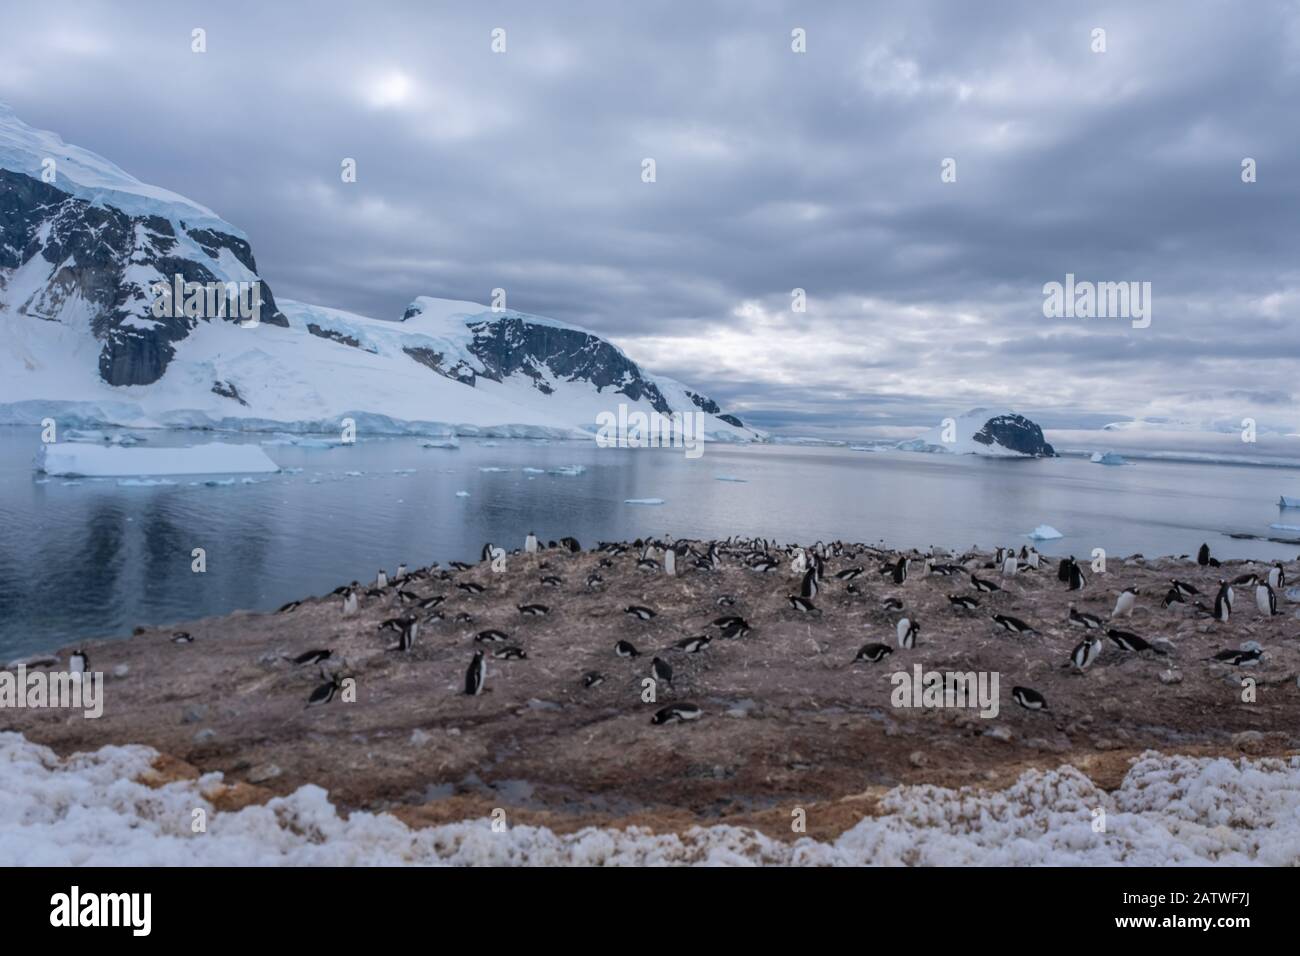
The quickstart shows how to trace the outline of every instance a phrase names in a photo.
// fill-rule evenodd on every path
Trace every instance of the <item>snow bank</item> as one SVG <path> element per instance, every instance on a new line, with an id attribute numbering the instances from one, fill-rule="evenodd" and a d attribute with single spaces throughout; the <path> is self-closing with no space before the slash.
<path id="1" fill-rule="evenodd" d="M 279 468 L 259 446 L 220 443 L 170 448 L 134 448 L 111 445 L 54 443 L 43 445 L 37 455 L 36 470 L 55 476 L 90 476 L 113 477 L 122 476 L 263 473 L 277 472 Z"/>
<path id="2" fill-rule="evenodd" d="M 212 804 L 220 773 L 152 788 L 137 782 L 158 754 L 145 746 L 109 747 L 63 759 L 17 734 L 0 732 L 0 856 L 10 865 L 40 866 L 291 865 L 846 865 L 1292 865 L 1300 855 L 1300 758 L 1250 760 L 1174 757 L 1148 752 L 1137 759 L 1118 790 L 1108 794 L 1071 766 L 1048 772 L 1030 771 L 1002 792 L 917 786 L 895 788 L 881 800 L 881 816 L 865 819 L 833 841 L 775 841 L 753 831 L 731 826 L 693 827 L 681 835 L 592 828 L 561 836 L 543 827 L 517 826 L 495 833 L 488 818 L 412 830 L 391 815 L 357 812 L 341 818 L 322 788 L 306 785 L 288 796 L 233 812 L 219 812 Z M 207 833 L 190 832 L 195 808 L 207 814 Z M 1106 833 L 1093 832 L 1094 808 L 1106 810 Z"/>

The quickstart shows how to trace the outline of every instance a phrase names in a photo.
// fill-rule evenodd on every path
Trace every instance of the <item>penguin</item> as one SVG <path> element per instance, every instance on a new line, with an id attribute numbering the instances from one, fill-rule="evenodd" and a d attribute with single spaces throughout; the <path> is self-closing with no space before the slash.
<path id="1" fill-rule="evenodd" d="M 1074 591 L 1083 589 L 1086 585 L 1086 578 L 1077 562 L 1071 557 L 1069 569 L 1069 583 L 1068 590 Z"/>
<path id="2" fill-rule="evenodd" d="M 418 620 L 413 619 L 407 621 L 401 630 L 398 645 L 394 648 L 409 653 L 412 649 L 418 636 L 419 624 Z"/>
<path id="3" fill-rule="evenodd" d="M 456 614 L 453 619 L 454 623 L 461 624 L 471 624 L 474 620 L 473 616 L 467 612 L 462 611 Z"/>
<path id="4" fill-rule="evenodd" d="M 990 593 L 1000 591 L 1002 587 L 992 582 L 983 580 L 972 574 L 971 577 L 971 584 L 976 590 L 982 593 Z"/>
<path id="5" fill-rule="evenodd" d="M 461 582 L 456 584 L 457 588 L 469 594 L 476 595 L 481 594 L 487 589 L 482 585 L 472 582 Z"/>
<path id="6" fill-rule="evenodd" d="M 452 561 L 448 563 L 450 567 L 457 571 L 463 571 L 470 570 L 471 566 L 468 563 L 460 561 Z"/>
<path id="7" fill-rule="evenodd" d="M 1014 577 L 1018 569 L 1018 560 L 1014 552 L 1007 554 L 1002 562 L 1001 569 L 1001 573 L 1003 577 Z"/>
<path id="8" fill-rule="evenodd" d="M 742 638 L 750 633 L 751 627 L 747 622 L 742 619 L 737 619 L 721 628 L 721 637 L 725 639 L 733 639 Z"/>
<path id="9" fill-rule="evenodd" d="M 380 569 L 377 573 L 375 588 L 379 590 L 385 589 L 388 585 L 388 579 L 384 570 Z"/>
<path id="10" fill-rule="evenodd" d="M 797 611 L 807 614 L 819 615 L 821 612 L 815 606 L 811 600 L 797 595 L 788 596 L 788 603 Z"/>
<path id="11" fill-rule="evenodd" d="M 474 641 L 478 643 L 506 643 L 509 639 L 508 635 L 501 631 L 496 629 L 487 629 L 475 634 Z"/>
<path id="12" fill-rule="evenodd" d="M 853 581 L 864 573 L 864 568 L 857 566 L 838 571 L 834 576 L 838 581 Z"/>
<path id="13" fill-rule="evenodd" d="M 665 551 L 663 558 L 663 569 L 665 574 L 669 576 L 676 576 L 676 553 L 671 547 Z"/>
<path id="14" fill-rule="evenodd" d="M 87 672 L 89 667 L 89 659 L 84 650 L 78 649 L 71 654 L 69 660 L 69 669 L 72 674 L 81 674 Z"/>
<path id="15" fill-rule="evenodd" d="M 440 622 L 445 619 L 443 613 L 438 611 L 434 611 L 427 614 L 422 618 L 420 620 L 423 625 L 431 625 Z"/>
<path id="16" fill-rule="evenodd" d="M 276 613 L 288 613 L 294 611 L 301 605 L 302 601 L 290 601 L 279 608 Z"/>
<path id="17" fill-rule="evenodd" d="M 1258 650 L 1247 651 L 1243 650 L 1226 650 L 1217 653 L 1212 657 L 1203 660 L 1236 666 L 1254 666 L 1258 664 L 1262 655 L 1262 651 Z"/>
<path id="18" fill-rule="evenodd" d="M 395 579 L 399 581 L 405 579 L 408 575 L 408 570 L 405 563 L 399 563 L 395 573 Z"/>
<path id="19" fill-rule="evenodd" d="M 494 552 L 497 550 L 491 542 L 486 542 L 481 550 L 480 557 L 480 562 L 491 562 L 495 556 Z"/>
<path id="20" fill-rule="evenodd" d="M 647 558 L 641 558 L 636 564 L 637 569 L 650 572 L 658 571 L 661 568 L 659 562 L 653 559 Z"/>
<path id="21" fill-rule="evenodd" d="M 517 608 L 520 614 L 526 617 L 538 617 L 547 615 L 550 610 L 548 606 L 540 604 L 526 604 L 522 605 L 518 605 Z"/>
<path id="22" fill-rule="evenodd" d="M 633 658 L 640 656 L 640 652 L 628 641 L 620 639 L 616 643 L 614 648 L 616 655 L 620 657 Z"/>
<path id="23" fill-rule="evenodd" d="M 665 707 L 656 712 L 651 719 L 652 725 L 661 725 L 677 721 L 690 721 L 698 719 L 702 713 L 699 707 L 692 703 L 677 703 Z"/>
<path id="24" fill-rule="evenodd" d="M 806 554 L 802 549 L 797 549 L 791 563 L 791 569 L 794 574 L 804 574 L 808 569 L 808 564 Z"/>
<path id="25" fill-rule="evenodd" d="M 1195 596 L 1200 594 L 1200 590 L 1190 584 L 1186 584 L 1174 578 L 1171 582 L 1171 588 L 1177 592 L 1184 599 L 1191 596 Z"/>
<path id="26" fill-rule="evenodd" d="M 317 664 L 332 657 L 332 650 L 328 649 L 316 649 L 307 651 L 291 659 L 295 665 L 312 664 Z"/>
<path id="27" fill-rule="evenodd" d="M 1012 690 L 1012 698 L 1017 704 L 1026 709 L 1037 711 L 1045 711 L 1050 709 L 1043 695 L 1029 687 L 1015 686 Z"/>
<path id="28" fill-rule="evenodd" d="M 891 648 L 881 643 L 868 643 L 859 649 L 854 659 L 853 663 L 867 662 L 872 663 L 879 663 L 893 652 Z"/>
<path id="29" fill-rule="evenodd" d="M 1211 555 L 1208 543 L 1203 543 L 1198 550 L 1197 559 L 1197 564 L 1203 567 L 1210 565 Z"/>
<path id="30" fill-rule="evenodd" d="M 656 612 L 648 607 L 633 605 L 626 607 L 624 613 L 641 621 L 649 621 L 657 616 Z"/>
<path id="31" fill-rule="evenodd" d="M 1022 554 L 1026 564 L 1033 570 L 1038 570 L 1040 566 L 1040 554 L 1032 547 L 1027 549 L 1027 554 Z"/>
<path id="32" fill-rule="evenodd" d="M 1073 557 L 1063 559 L 1059 562 L 1057 575 L 1060 582 L 1068 584 L 1070 579 L 1070 567 L 1073 562 Z"/>
<path id="33" fill-rule="evenodd" d="M 1225 623 L 1229 621 L 1232 607 L 1232 591 L 1226 581 L 1221 580 L 1219 590 L 1216 596 L 1213 613 L 1213 617 L 1217 620 Z"/>
<path id="34" fill-rule="evenodd" d="M 560 539 L 560 547 L 562 547 L 571 553 L 579 553 L 582 549 L 580 543 L 576 538 L 569 536 L 565 536 Z"/>
<path id="35" fill-rule="evenodd" d="M 193 643 L 194 639 L 190 633 L 181 631 L 174 633 L 171 638 L 171 642 L 177 644 L 188 644 Z"/>
<path id="36" fill-rule="evenodd" d="M 542 577 L 539 582 L 542 586 L 558 588 L 563 586 L 563 579 L 554 575 L 548 575 Z"/>
<path id="37" fill-rule="evenodd" d="M 1131 652 L 1140 653 L 1146 651 L 1152 651 L 1159 655 L 1166 655 L 1167 651 L 1161 648 L 1153 646 L 1139 636 L 1131 632 L 1111 628 L 1106 631 L 1107 635 L 1120 649 Z"/>
<path id="38" fill-rule="evenodd" d="M 804 575 L 801 586 L 800 596 L 810 600 L 817 596 L 818 588 L 818 581 L 815 567 L 811 567 Z"/>
<path id="39" fill-rule="evenodd" d="M 1071 625 L 1081 627 L 1087 630 L 1097 630 L 1101 628 L 1103 623 L 1101 619 L 1094 615 L 1078 611 L 1072 602 L 1069 606 L 1068 621 Z"/>
<path id="40" fill-rule="evenodd" d="M 902 601 L 895 597 L 890 597 L 881 602 L 881 609 L 887 612 L 898 611 L 903 609 L 904 605 Z"/>
<path id="41" fill-rule="evenodd" d="M 1277 590 L 1285 586 L 1286 582 L 1285 570 L 1281 562 L 1275 562 L 1268 572 L 1267 581 L 1268 585 L 1275 590 Z"/>
<path id="42" fill-rule="evenodd" d="M 538 550 L 538 540 L 535 534 L 530 531 L 526 536 L 524 546 L 525 553 L 530 554 L 535 554 Z"/>
<path id="43" fill-rule="evenodd" d="M 345 593 L 342 608 L 342 616 L 347 617 L 355 615 L 358 610 L 358 600 L 356 591 L 352 589 L 348 589 Z"/>
<path id="44" fill-rule="evenodd" d="M 1237 576 L 1231 580 L 1231 584 L 1234 586 L 1251 587 L 1259 583 L 1259 577 L 1257 573 L 1251 572 Z"/>
<path id="45" fill-rule="evenodd" d="M 774 570 L 779 567 L 778 563 L 770 558 L 763 557 L 757 560 L 750 565 L 751 569 L 760 572 L 768 572 Z"/>
<path id="46" fill-rule="evenodd" d="M 505 660 L 522 660 L 527 659 L 527 654 L 522 648 L 512 645 L 494 649 L 493 648 L 492 653 L 493 658 Z"/>
<path id="47" fill-rule="evenodd" d="M 892 580 L 895 585 L 904 585 L 907 579 L 908 567 L 908 560 L 906 556 L 900 556 L 892 571 Z"/>
<path id="48" fill-rule="evenodd" d="M 995 614 L 991 618 L 998 626 L 1007 631 L 1014 634 L 1039 634 L 1032 626 L 1017 618 L 1009 615 Z"/>
<path id="49" fill-rule="evenodd" d="M 1265 583 L 1258 586 L 1256 590 L 1256 604 L 1261 613 L 1271 617 L 1277 614 L 1277 601 L 1276 594 L 1272 587 Z"/>
<path id="50" fill-rule="evenodd" d="M 598 572 L 593 572 L 586 578 L 586 586 L 589 588 L 594 588 L 604 584 L 604 579 Z"/>
<path id="51" fill-rule="evenodd" d="M 710 625 L 724 630 L 733 625 L 744 622 L 743 618 L 737 615 L 727 615 L 713 620 Z"/>
<path id="52" fill-rule="evenodd" d="M 441 595 L 435 595 L 422 599 L 417 602 L 417 607 L 423 610 L 431 610 L 437 607 L 445 601 L 445 596 Z"/>
<path id="53" fill-rule="evenodd" d="M 420 596 L 413 591 L 398 588 L 397 595 L 399 602 L 403 605 L 410 603 L 416 602 L 420 600 Z"/>
<path id="54" fill-rule="evenodd" d="M 337 675 L 327 682 L 318 686 L 310 695 L 304 709 L 327 704 L 332 701 L 341 685 L 342 679 Z"/>
<path id="55" fill-rule="evenodd" d="M 1187 603 L 1181 592 L 1176 588 L 1171 587 L 1162 602 L 1162 608 L 1167 608 L 1176 603 Z"/>
<path id="56" fill-rule="evenodd" d="M 592 671 L 585 673 L 582 679 L 583 688 L 590 689 L 600 685 L 605 680 L 604 675 L 597 671 Z"/>
<path id="57" fill-rule="evenodd" d="M 651 666 L 651 675 L 657 682 L 661 682 L 671 686 L 672 682 L 672 667 L 660 658 L 656 656 L 652 659 Z"/>
<path id="58" fill-rule="evenodd" d="M 415 615 L 402 615 L 404 616 L 392 618 L 385 620 L 378 625 L 379 631 L 390 630 L 396 633 L 400 633 L 407 625 L 410 621 L 415 619 Z"/>
<path id="59" fill-rule="evenodd" d="M 915 648 L 917 635 L 919 634 L 919 624 L 905 617 L 899 620 L 896 625 L 896 637 L 899 648 L 910 649 Z"/>
<path id="60" fill-rule="evenodd" d="M 1136 587 L 1130 587 L 1122 591 L 1117 598 L 1116 604 L 1111 616 L 1112 618 L 1121 617 L 1131 617 L 1140 589 Z"/>
<path id="61" fill-rule="evenodd" d="M 951 595 L 947 598 L 952 605 L 962 610 L 973 610 L 979 606 L 979 601 L 972 597 L 961 595 Z"/>
<path id="62" fill-rule="evenodd" d="M 476 697 L 482 693 L 487 675 L 486 660 L 482 650 L 477 650 L 466 672 L 464 694 Z"/>
<path id="63" fill-rule="evenodd" d="M 705 635 L 701 635 L 693 637 L 689 637 L 676 642 L 675 646 L 686 653 L 697 653 L 706 649 L 710 646 L 712 639 Z"/>
<path id="64" fill-rule="evenodd" d="M 715 601 L 715 605 L 721 607 L 733 607 L 737 601 L 734 596 L 724 594 L 718 597 Z"/>
<path id="65" fill-rule="evenodd" d="M 1078 671 L 1086 670 L 1095 660 L 1099 654 L 1102 646 L 1100 638 L 1091 634 L 1078 644 L 1071 653 L 1070 662 Z"/>

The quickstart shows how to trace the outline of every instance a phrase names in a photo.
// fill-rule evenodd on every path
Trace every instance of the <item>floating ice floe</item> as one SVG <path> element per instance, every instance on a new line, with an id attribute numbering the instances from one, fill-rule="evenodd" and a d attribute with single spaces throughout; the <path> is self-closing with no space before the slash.
<path id="1" fill-rule="evenodd" d="M 143 437 L 130 432 L 87 429 L 71 429 L 63 434 L 62 440 L 70 442 L 91 443 L 101 443 L 127 446 L 131 446 L 147 440 Z"/>
<path id="2" fill-rule="evenodd" d="M 462 490 L 456 492 L 456 497 L 466 498 L 470 497 L 470 492 Z"/>
<path id="3" fill-rule="evenodd" d="M 749 480 L 747 479 L 731 476 L 715 476 L 715 480 L 727 482 L 745 483 Z"/>
<path id="4" fill-rule="evenodd" d="M 571 465 L 561 466 L 548 470 L 550 474 L 560 476 L 577 476 L 583 474 L 586 470 L 584 466 L 576 464 Z"/>
<path id="5" fill-rule="evenodd" d="M 459 441 L 454 437 L 447 439 L 426 441 L 421 443 L 421 447 L 428 449 L 458 450 L 460 447 Z"/>
<path id="6" fill-rule="evenodd" d="M 117 480 L 118 487 L 142 487 L 165 486 L 173 486 L 178 484 L 174 481 L 163 479 L 137 478 L 126 478 Z"/>
<path id="7" fill-rule="evenodd" d="M 1074 767 L 1025 772 L 1006 789 L 897 786 L 882 795 L 876 810 L 830 841 L 804 836 L 788 842 L 732 825 L 693 826 L 681 833 L 590 827 L 562 835 L 544 827 L 519 824 L 496 833 L 487 817 L 412 829 L 389 813 L 340 812 L 325 789 L 313 785 L 237 810 L 221 809 L 213 800 L 224 779 L 218 772 L 153 788 L 142 782 L 159 753 L 145 746 L 111 746 L 63 758 L 15 733 L 0 734 L 0 845 L 9 866 L 166 866 L 505 865 L 526 866 L 799 865 L 803 866 L 924 865 L 1038 866 L 1293 865 L 1300 852 L 1300 758 L 1217 758 L 1168 756 L 1147 750 L 1135 760 L 1115 790 L 1104 790 Z M 206 810 L 207 833 L 195 839 L 189 825 L 195 807 Z M 1098 807 L 1104 809 L 1108 825 L 1099 833 L 1092 825 Z"/>
<path id="8" fill-rule="evenodd" d="M 37 454 L 36 469 L 50 475 L 74 477 L 133 477 L 137 476 L 254 473 L 276 473 L 280 469 L 258 445 L 215 443 L 193 446 L 162 448 L 130 448 L 121 446 L 57 442 L 43 445 Z"/>
<path id="9" fill-rule="evenodd" d="M 1289 497 L 1284 495 L 1280 497 L 1279 503 L 1279 507 L 1284 508 L 1300 508 L 1300 497 Z"/>
<path id="10" fill-rule="evenodd" d="M 1050 540 L 1064 537 L 1062 533 L 1049 525 L 1044 524 L 1039 526 L 1025 536 L 1033 540 Z"/>
<path id="11" fill-rule="evenodd" d="M 545 473 L 545 469 L 530 467 L 525 467 L 521 469 L 524 474 L 537 475 Z"/>
<path id="12" fill-rule="evenodd" d="M 665 500 L 660 498 L 640 498 L 638 499 L 625 499 L 625 504 L 634 505 L 644 505 L 648 506 L 665 504 Z"/>
<path id="13" fill-rule="evenodd" d="M 1090 460 L 1094 463 L 1111 466 L 1125 465 L 1129 463 L 1122 456 L 1114 452 L 1109 451 L 1105 452 L 1097 452 L 1093 453 Z"/>
<path id="14" fill-rule="evenodd" d="M 510 470 L 505 468 L 496 466 L 485 466 L 479 468 L 479 471 L 485 473 L 502 473 Z"/>
<path id="15" fill-rule="evenodd" d="M 289 434 L 277 434 L 276 436 L 261 441 L 260 444 L 267 446 L 281 446 L 285 445 L 302 448 L 325 449 L 339 447 L 354 444 L 354 442 L 346 442 L 339 438 Z"/>
<path id="16" fill-rule="evenodd" d="M 1283 523 L 1274 523 L 1269 526 L 1271 529 L 1285 531 L 1296 532 L 1300 532 L 1300 525 L 1287 524 Z"/>

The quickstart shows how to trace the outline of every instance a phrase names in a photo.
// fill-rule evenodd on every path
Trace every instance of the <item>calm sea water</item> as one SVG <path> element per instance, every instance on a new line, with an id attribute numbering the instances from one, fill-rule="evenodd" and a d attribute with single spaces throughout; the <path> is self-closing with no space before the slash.
<path id="1" fill-rule="evenodd" d="M 464 439 L 459 450 L 424 449 L 418 439 L 373 440 L 335 449 L 268 445 L 265 450 L 287 472 L 214 487 L 188 477 L 153 486 L 125 486 L 117 479 L 50 479 L 32 472 L 39 430 L 0 427 L 0 660 L 89 638 L 124 635 L 137 625 L 165 624 L 238 609 L 272 609 L 293 598 L 325 592 L 351 579 L 373 580 L 376 569 L 475 558 L 486 540 L 516 548 L 530 529 L 546 540 L 572 534 L 584 544 L 649 535 L 698 537 L 759 535 L 784 541 L 861 540 L 905 547 L 1021 544 L 1038 524 L 1050 524 L 1066 537 L 1039 545 L 1044 554 L 1085 554 L 1100 546 L 1113 555 L 1187 553 L 1207 540 L 1221 557 L 1295 558 L 1300 546 L 1229 539 L 1227 532 L 1269 533 L 1270 522 L 1300 523 L 1300 514 L 1275 507 L 1280 494 L 1300 494 L 1300 469 L 1155 462 L 1109 468 L 1078 459 L 1000 461 L 973 457 L 851 451 L 847 448 L 710 445 L 701 459 L 687 460 L 680 450 L 599 449 L 585 442 Z M 196 433 L 149 433 L 149 445 L 199 443 L 213 437 Z M 206 550 L 207 572 L 191 572 L 191 551 Z M 550 473 L 573 464 L 584 468 L 577 476 Z M 625 504 L 644 497 L 665 499 L 657 506 Z"/>

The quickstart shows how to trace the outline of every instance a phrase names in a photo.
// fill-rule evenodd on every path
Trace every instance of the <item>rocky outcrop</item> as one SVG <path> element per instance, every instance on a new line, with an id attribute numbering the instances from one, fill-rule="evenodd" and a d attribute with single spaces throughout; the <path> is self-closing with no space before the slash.
<path id="1" fill-rule="evenodd" d="M 1002 414 L 991 418 L 972 436 L 972 440 L 987 446 L 999 445 L 1019 454 L 1032 457 L 1055 457 L 1056 453 L 1052 446 L 1045 440 L 1041 427 L 1023 416 L 1016 414 Z"/>

